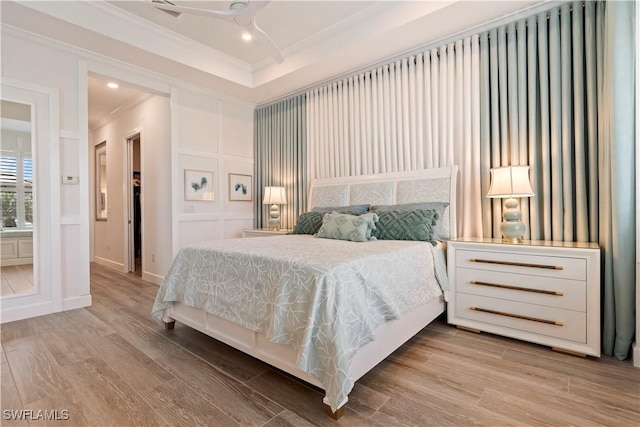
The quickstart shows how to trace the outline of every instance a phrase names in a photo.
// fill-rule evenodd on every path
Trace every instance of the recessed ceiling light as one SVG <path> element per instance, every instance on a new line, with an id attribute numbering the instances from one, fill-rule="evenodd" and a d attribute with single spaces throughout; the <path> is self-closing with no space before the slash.
<path id="1" fill-rule="evenodd" d="M 109 88 L 114 89 L 118 88 L 120 86 L 117 83 L 113 82 L 109 82 L 107 85 Z"/>
<path id="2" fill-rule="evenodd" d="M 250 41 L 252 39 L 252 35 L 251 34 L 247 32 L 243 32 L 242 37 L 242 39 L 246 41 Z"/>

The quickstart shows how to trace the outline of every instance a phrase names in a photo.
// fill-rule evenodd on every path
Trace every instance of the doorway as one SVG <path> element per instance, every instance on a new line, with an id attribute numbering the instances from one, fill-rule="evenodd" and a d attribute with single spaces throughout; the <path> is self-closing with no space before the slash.
<path id="1" fill-rule="evenodd" d="M 130 179 L 130 183 L 127 194 L 128 204 L 128 224 L 129 272 L 142 276 L 142 205 L 141 201 L 142 193 L 142 184 L 143 180 L 141 162 L 141 138 L 140 133 L 138 133 L 127 139 L 127 151 L 128 155 L 127 168 L 127 175 Z"/>

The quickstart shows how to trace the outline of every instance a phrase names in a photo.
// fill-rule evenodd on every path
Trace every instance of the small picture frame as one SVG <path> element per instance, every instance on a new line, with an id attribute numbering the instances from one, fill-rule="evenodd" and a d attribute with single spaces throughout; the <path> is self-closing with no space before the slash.
<path id="1" fill-rule="evenodd" d="M 239 174 L 229 173 L 229 201 L 252 201 L 252 176 L 250 175 Z"/>
<path id="2" fill-rule="evenodd" d="M 185 169 L 184 174 L 184 197 L 186 201 L 214 201 L 214 193 L 213 172 L 209 171 L 193 170 L 189 170 Z"/>

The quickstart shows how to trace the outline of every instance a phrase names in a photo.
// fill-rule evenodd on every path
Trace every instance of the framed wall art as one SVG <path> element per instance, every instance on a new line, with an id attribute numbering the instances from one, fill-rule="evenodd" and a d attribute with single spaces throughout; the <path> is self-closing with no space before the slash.
<path id="1" fill-rule="evenodd" d="M 252 201 L 252 176 L 248 175 L 229 173 L 229 201 Z"/>
<path id="2" fill-rule="evenodd" d="M 184 174 L 184 197 L 186 201 L 214 201 L 213 178 L 213 172 L 209 171 L 193 170 L 189 170 L 185 169 Z"/>

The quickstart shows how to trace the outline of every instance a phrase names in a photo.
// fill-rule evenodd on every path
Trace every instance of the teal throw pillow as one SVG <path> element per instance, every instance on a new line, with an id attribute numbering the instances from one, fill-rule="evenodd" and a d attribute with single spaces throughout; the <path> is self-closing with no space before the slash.
<path id="1" fill-rule="evenodd" d="M 323 216 L 326 214 L 322 212 L 308 212 L 301 214 L 292 233 L 293 234 L 316 234 L 320 228 L 322 224 Z"/>
<path id="2" fill-rule="evenodd" d="M 381 240 L 404 240 L 427 241 L 434 243 L 433 234 L 434 228 L 438 219 L 438 215 L 435 210 L 431 209 L 426 210 L 422 209 L 407 211 L 390 211 L 378 212 L 379 218 L 372 235 Z"/>
<path id="3" fill-rule="evenodd" d="M 433 240 L 444 240 L 448 238 L 449 235 L 448 226 L 444 224 L 449 222 L 444 220 L 446 211 L 445 211 L 449 204 L 448 202 L 419 202 L 417 203 L 411 203 L 391 205 L 374 205 L 370 207 L 370 211 L 373 212 L 379 213 L 387 211 L 397 211 L 401 212 L 420 209 L 427 210 L 431 209 L 435 210 L 438 215 L 438 221 L 434 228 L 433 235 Z"/>

